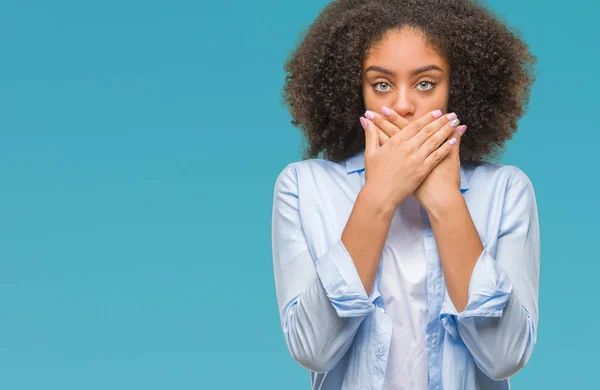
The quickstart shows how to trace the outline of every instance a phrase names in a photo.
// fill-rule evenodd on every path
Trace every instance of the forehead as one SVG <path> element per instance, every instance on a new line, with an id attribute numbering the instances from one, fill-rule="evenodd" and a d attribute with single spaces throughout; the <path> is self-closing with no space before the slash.
<path id="1" fill-rule="evenodd" d="M 443 69 L 447 68 L 448 64 L 445 58 L 439 54 L 432 45 L 428 43 L 424 35 L 419 31 L 409 28 L 404 28 L 401 30 L 393 30 L 387 33 L 382 40 L 376 43 L 370 50 L 363 64 L 363 68 L 373 65 L 377 65 L 398 72 L 403 72 L 418 68 L 422 66 L 434 64 L 439 66 Z"/>

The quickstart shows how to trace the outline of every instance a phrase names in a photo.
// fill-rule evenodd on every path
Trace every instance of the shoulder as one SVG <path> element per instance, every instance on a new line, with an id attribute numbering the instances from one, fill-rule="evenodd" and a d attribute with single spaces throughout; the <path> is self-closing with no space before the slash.
<path id="1" fill-rule="evenodd" d="M 469 182 L 471 187 L 480 188 L 491 188 L 491 186 L 499 190 L 503 190 L 507 191 L 516 188 L 527 188 L 534 189 L 529 177 L 524 171 L 515 165 L 505 164 L 483 161 L 478 161 L 466 164 L 463 169 L 466 177 Z"/>
<path id="2" fill-rule="evenodd" d="M 276 180 L 275 185 L 275 190 L 291 189 L 295 188 L 296 190 L 303 185 L 318 184 L 325 185 L 328 183 L 335 183 L 344 179 L 347 175 L 344 161 L 338 163 L 323 159 L 316 159 L 311 159 L 296 161 L 288 163 L 279 173 Z"/>
<path id="3" fill-rule="evenodd" d="M 537 207 L 535 195 L 530 179 L 523 170 L 514 165 L 485 162 L 478 162 L 474 164 L 465 164 L 464 173 L 470 186 L 465 198 L 474 221 L 482 235 L 482 240 L 492 244 L 501 231 L 506 232 L 515 227 L 514 225 L 522 222 L 527 225 L 524 221 L 537 218 Z"/>

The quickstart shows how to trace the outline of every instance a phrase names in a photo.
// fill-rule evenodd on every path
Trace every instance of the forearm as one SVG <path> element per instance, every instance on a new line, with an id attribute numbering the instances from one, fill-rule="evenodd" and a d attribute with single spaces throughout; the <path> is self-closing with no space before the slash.
<path id="1" fill-rule="evenodd" d="M 396 206 L 389 202 L 375 189 L 365 185 L 359 193 L 350 216 L 341 237 L 343 243 L 354 262 L 355 266 L 367 295 L 370 295 L 376 275 L 380 257 L 383 249 Z"/>
<path id="2" fill-rule="evenodd" d="M 459 191 L 444 197 L 443 201 L 427 207 L 427 211 L 431 224 L 441 261 L 443 271 L 449 296 L 459 313 L 467 306 L 469 284 L 474 267 L 483 250 L 483 246 L 471 217 L 465 201 Z"/>
<path id="3" fill-rule="evenodd" d="M 307 368 L 317 372 L 325 372 L 332 368 L 348 349 L 361 322 L 375 308 L 373 303 L 364 292 L 362 284 L 352 260 L 344 247 L 340 237 L 329 243 L 325 251 L 316 257 L 312 252 L 301 222 L 298 177 L 295 165 L 290 163 L 278 176 L 274 190 L 272 224 L 272 240 L 273 266 L 278 308 L 287 346 L 295 360 Z"/>
<path id="4" fill-rule="evenodd" d="M 447 332 L 456 340 L 460 338 L 471 353 L 478 367 L 489 377 L 495 380 L 502 380 L 515 374 L 527 363 L 532 353 L 536 337 L 536 323 L 533 310 L 529 312 L 515 293 L 514 286 L 509 277 L 485 249 L 474 267 L 469 288 L 469 301 L 461 313 L 456 310 L 448 292 L 445 296 L 440 313 L 440 319 Z M 528 296 L 522 295 L 525 302 Z M 501 256 L 507 254 L 499 252 Z"/>
<path id="5" fill-rule="evenodd" d="M 514 293 L 512 294 L 504 307 L 501 316 L 476 316 L 461 318 L 457 321 L 457 329 L 461 338 L 472 354 L 476 363 L 486 375 L 495 380 L 501 380 L 516 374 L 530 359 L 535 343 L 536 333 L 534 321 L 528 314 Z"/>
<path id="6" fill-rule="evenodd" d="M 474 361 L 485 374 L 495 380 L 505 379 L 519 371 L 530 358 L 537 339 L 540 247 L 539 227 L 535 197 L 531 183 L 522 171 L 515 169 L 507 184 L 502 201 L 500 223 L 496 232 L 487 231 L 486 241 L 482 244 L 461 194 L 451 194 L 442 200 L 445 204 L 427 208 L 439 251 L 446 280 L 447 288 L 440 312 L 440 319 L 445 329 L 454 340 L 461 339 L 472 354 Z M 493 214 L 499 210 L 489 210 Z"/>
<path id="7" fill-rule="evenodd" d="M 291 356 L 304 367 L 316 372 L 326 372 L 333 368 L 352 344 L 355 334 L 367 314 L 353 317 L 340 317 L 332 304 L 319 280 L 315 279 L 303 293 L 287 307 L 283 311 L 282 316 L 284 317 L 283 326 L 286 343 Z"/>

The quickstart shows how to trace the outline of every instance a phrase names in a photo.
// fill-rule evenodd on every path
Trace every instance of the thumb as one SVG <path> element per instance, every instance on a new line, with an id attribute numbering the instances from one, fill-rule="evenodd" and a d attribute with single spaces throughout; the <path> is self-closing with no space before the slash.
<path id="1" fill-rule="evenodd" d="M 379 147 L 378 137 L 372 122 L 365 118 L 361 116 L 360 119 L 361 124 L 365 131 L 365 154 L 366 156 L 370 155 L 376 151 Z"/>

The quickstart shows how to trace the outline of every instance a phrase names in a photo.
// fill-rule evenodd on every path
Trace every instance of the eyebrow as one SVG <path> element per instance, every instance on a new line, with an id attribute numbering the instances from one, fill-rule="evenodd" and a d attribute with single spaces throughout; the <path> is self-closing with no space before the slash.
<path id="1" fill-rule="evenodd" d="M 421 67 L 411 71 L 409 75 L 414 76 L 424 72 L 432 70 L 436 70 L 442 72 L 444 71 L 438 66 L 436 65 L 431 64 L 433 65 L 429 65 Z M 381 67 L 379 66 L 373 65 L 368 67 L 365 71 L 365 73 L 369 71 L 376 71 L 382 73 L 391 75 L 395 75 L 395 73 L 390 70 Z"/>

